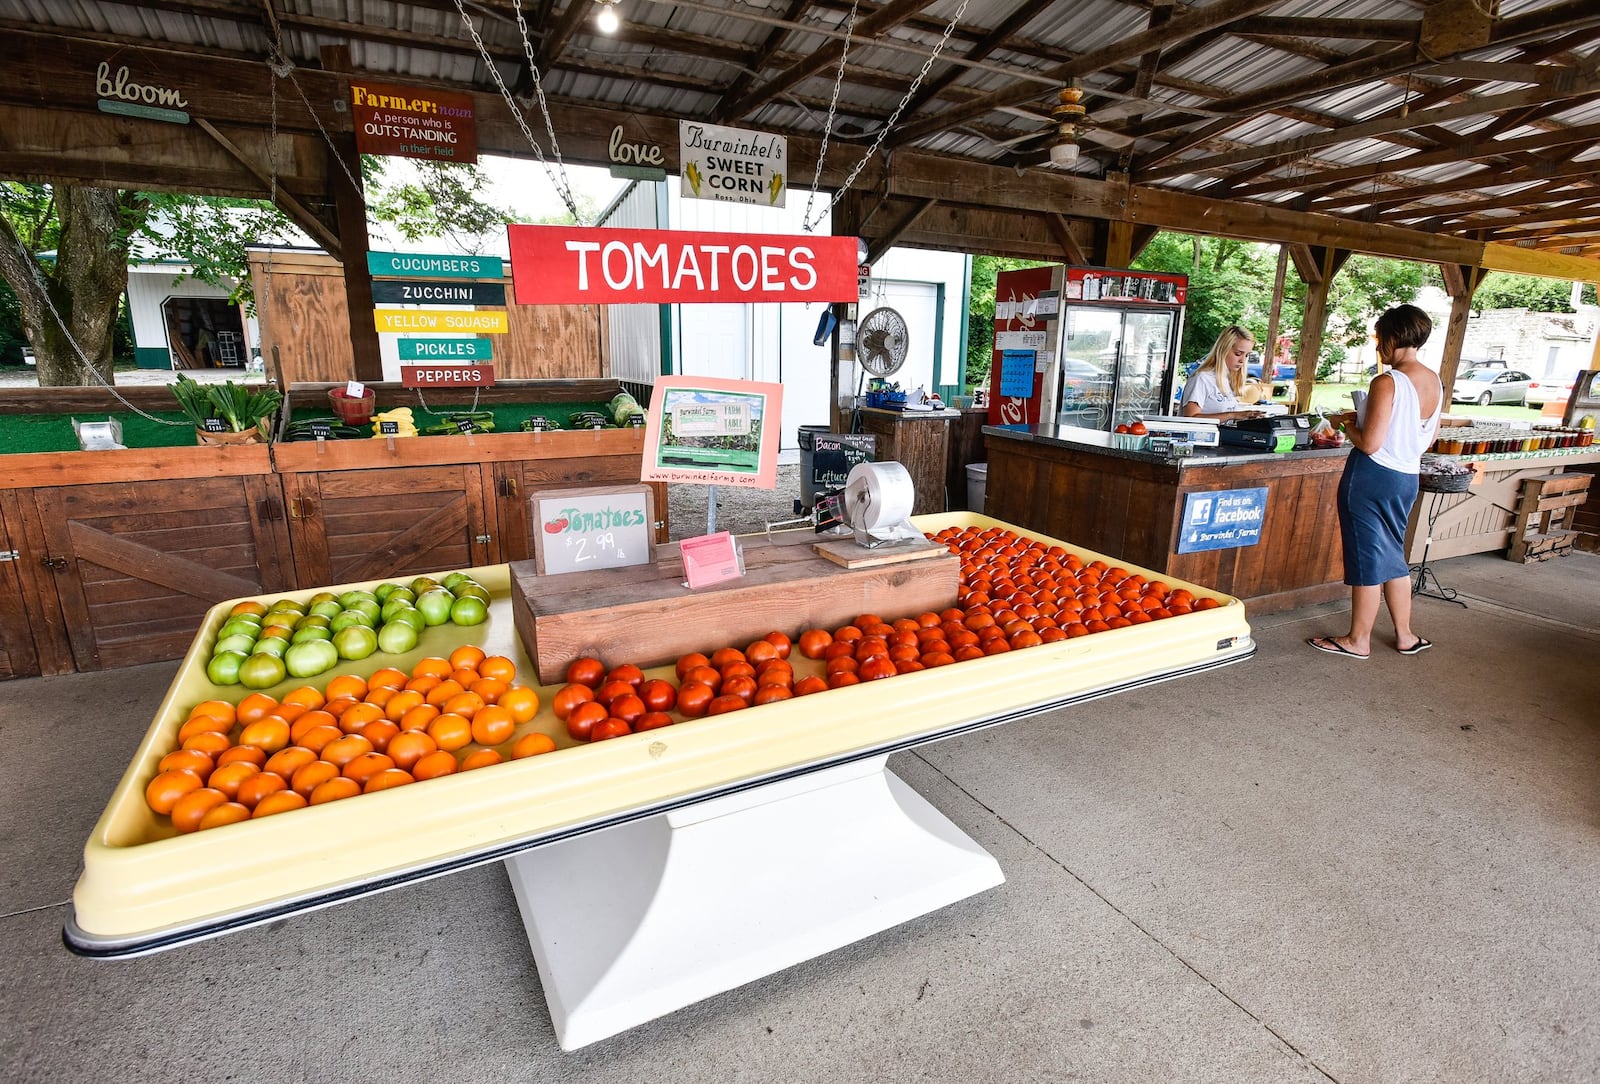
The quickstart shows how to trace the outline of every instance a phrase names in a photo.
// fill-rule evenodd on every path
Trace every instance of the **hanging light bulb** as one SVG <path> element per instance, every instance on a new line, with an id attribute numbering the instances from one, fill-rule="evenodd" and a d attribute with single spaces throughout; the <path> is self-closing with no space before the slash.
<path id="1" fill-rule="evenodd" d="M 615 9 L 616 0 L 597 0 L 599 8 L 595 18 L 597 29 L 601 32 L 608 35 L 613 34 L 619 29 L 620 19 Z"/>
<path id="2" fill-rule="evenodd" d="M 1075 164 L 1079 156 L 1078 136 L 1086 120 L 1086 109 L 1081 103 L 1083 92 L 1075 87 L 1069 86 L 1062 89 L 1059 94 L 1059 102 L 1052 111 L 1052 120 L 1057 126 L 1057 136 L 1050 148 L 1050 161 L 1052 165 L 1065 167 Z"/>

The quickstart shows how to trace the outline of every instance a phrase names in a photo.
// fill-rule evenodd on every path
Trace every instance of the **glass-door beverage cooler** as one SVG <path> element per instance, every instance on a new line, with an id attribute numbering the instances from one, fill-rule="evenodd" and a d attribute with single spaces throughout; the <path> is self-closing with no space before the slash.
<path id="1" fill-rule="evenodd" d="M 1169 412 L 1188 281 L 1183 275 L 1119 269 L 1055 266 L 999 272 L 996 287 L 995 345 L 990 373 L 990 424 L 1023 427 L 1043 421 L 1106 431 L 1144 416 Z"/>

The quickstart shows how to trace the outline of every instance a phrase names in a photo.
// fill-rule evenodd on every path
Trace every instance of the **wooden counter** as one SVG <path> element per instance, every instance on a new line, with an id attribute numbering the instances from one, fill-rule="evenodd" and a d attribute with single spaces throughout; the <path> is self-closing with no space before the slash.
<path id="1" fill-rule="evenodd" d="M 1245 599 L 1253 612 L 1267 612 L 1336 599 L 1346 594 L 1335 494 L 1348 449 L 1314 449 L 1284 454 L 1242 454 L 1228 448 L 1175 459 L 1112 448 L 1110 433 L 1044 425 L 1022 430 L 985 428 L 988 463 L 986 514 Z M 1183 554 L 1177 552 L 1185 498 L 1189 493 L 1266 487 L 1268 504 L 1256 545 Z"/>
<path id="2" fill-rule="evenodd" d="M 916 492 L 913 514 L 921 515 L 945 511 L 950 434 L 952 422 L 961 415 L 953 410 L 923 412 L 860 408 L 857 412 L 861 431 L 877 437 L 875 460 L 900 462 L 911 476 Z"/>

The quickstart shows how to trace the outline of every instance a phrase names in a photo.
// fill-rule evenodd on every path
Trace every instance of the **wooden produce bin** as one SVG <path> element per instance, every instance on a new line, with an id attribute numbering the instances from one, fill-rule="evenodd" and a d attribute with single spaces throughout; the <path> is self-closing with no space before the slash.
<path id="1" fill-rule="evenodd" d="M 324 584 L 531 558 L 527 498 L 541 489 L 638 482 L 644 437 L 639 429 L 402 438 L 288 443 L 219 447 L 191 445 L 106 451 L 29 452 L 0 456 L 0 552 L 17 554 L 0 568 L 0 678 L 109 668 L 180 657 L 208 607 L 220 600 Z M 0 415 L 103 417 L 126 413 L 128 406 L 100 388 L 48 388 L 0 395 Z M 604 403 L 621 388 L 615 381 L 522 381 L 482 391 L 482 405 L 530 401 Z M 166 387 L 128 387 L 117 392 L 141 411 L 173 413 L 176 403 Z M 292 387 L 290 408 L 328 411 L 327 384 Z M 416 400 L 416 392 L 376 384 L 379 408 Z M 470 403 L 471 391 L 440 389 L 427 395 L 435 408 Z M 657 485 L 657 541 L 667 538 L 665 487 Z"/>
<path id="2" fill-rule="evenodd" d="M 1594 471 L 1600 462 L 1600 445 L 1577 449 L 1555 449 L 1550 452 L 1462 457 L 1462 461 L 1476 464 L 1482 474 L 1465 493 L 1422 492 L 1413 509 L 1406 539 L 1407 561 L 1418 563 L 1430 536 L 1429 561 L 1473 553 L 1505 551 L 1512 545 L 1516 531 L 1516 513 L 1525 480 L 1567 470 Z"/>

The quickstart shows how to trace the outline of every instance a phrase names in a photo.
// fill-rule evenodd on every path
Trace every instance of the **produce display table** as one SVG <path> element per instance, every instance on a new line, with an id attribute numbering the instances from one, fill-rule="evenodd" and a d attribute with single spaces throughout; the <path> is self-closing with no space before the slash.
<path id="1" fill-rule="evenodd" d="M 556 737 L 554 753 L 183 836 L 147 808 L 143 792 L 191 705 L 216 694 L 203 666 L 228 605 L 212 609 L 89 841 L 64 940 L 83 955 L 117 957 L 158 951 L 488 862 L 507 861 L 561 1045 L 579 1046 L 1001 883 L 999 869 L 981 849 L 884 769 L 890 753 L 1127 689 L 1245 660 L 1255 649 L 1239 601 L 1171 580 L 1222 605 L 1162 620 L 801 697 L 587 745 L 572 742 L 548 708 L 553 688 L 540 689 L 543 707 L 528 726 Z M 408 670 L 417 660 L 470 642 L 513 659 L 524 676 L 532 669 L 515 632 L 506 565 L 470 570 L 494 598 L 486 624 L 428 628 L 414 651 L 352 663 L 345 672 L 370 673 L 385 664 Z M 925 532 L 969 524 L 1005 527 L 986 517 L 952 513 L 916 521 Z M 794 655 L 796 674 L 821 673 L 821 664 Z M 293 679 L 267 692 L 277 696 L 300 682 Z M 1087 562 L 1102 556 L 1068 546 Z"/>
<path id="2" fill-rule="evenodd" d="M 1592 472 L 1595 464 L 1600 464 L 1600 446 L 1585 447 L 1518 454 L 1462 456 L 1460 460 L 1478 465 L 1482 476 L 1464 493 L 1423 492 L 1413 509 L 1406 540 L 1407 560 L 1415 565 L 1426 547 L 1431 561 L 1466 554 L 1507 550 L 1512 545 L 1517 525 L 1516 513 L 1525 479 L 1576 469 Z"/>

